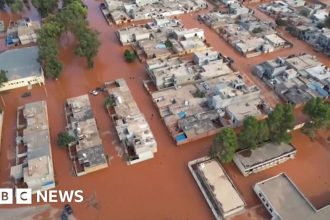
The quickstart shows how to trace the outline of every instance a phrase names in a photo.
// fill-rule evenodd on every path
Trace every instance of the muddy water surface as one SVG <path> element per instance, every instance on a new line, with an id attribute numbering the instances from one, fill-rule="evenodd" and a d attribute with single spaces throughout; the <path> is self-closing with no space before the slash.
<path id="1" fill-rule="evenodd" d="M 85 201 L 81 204 L 72 203 L 76 218 L 80 220 L 102 219 L 127 220 L 135 219 L 148 220 L 204 220 L 213 219 L 212 214 L 187 168 L 187 161 L 203 156 L 207 153 L 212 138 L 206 138 L 180 147 L 176 147 L 157 113 L 156 109 L 153 105 L 151 99 L 142 86 L 142 80 L 146 78 L 143 64 L 137 62 L 127 65 L 123 59 L 124 48 L 120 46 L 114 32 L 116 27 L 107 25 L 99 10 L 99 1 L 86 0 L 89 12 L 88 16 L 91 26 L 99 31 L 102 44 L 98 55 L 95 60 L 95 68 L 87 71 L 85 59 L 75 57 L 72 52 L 72 46 L 73 40 L 71 36 L 65 36 L 62 40 L 62 47 L 60 56 L 65 65 L 63 73 L 57 81 L 48 80 L 45 87 L 35 86 L 32 90 L 32 96 L 27 98 L 20 98 L 21 94 L 25 92 L 26 88 L 16 89 L 2 95 L 4 101 L 5 117 L 3 131 L 2 147 L 0 157 L 0 173 L 1 187 L 10 187 L 9 174 L 9 163 L 14 157 L 13 151 L 14 147 L 16 123 L 16 110 L 18 106 L 32 101 L 47 100 L 52 146 L 53 158 L 57 182 L 57 189 L 84 189 Z M 118 153 L 119 143 L 111 122 L 103 107 L 103 96 L 89 96 L 106 152 L 111 159 L 109 168 L 83 177 L 73 177 L 70 160 L 66 151 L 56 146 L 56 137 L 59 132 L 63 131 L 65 126 L 64 109 L 64 102 L 67 98 L 84 94 L 103 83 L 118 78 L 125 78 L 138 105 L 149 123 L 158 143 L 158 150 L 154 159 L 132 166 L 127 166 Z M 321 206 L 330 202 L 327 196 L 320 196 L 329 191 L 329 170 L 323 167 L 329 167 L 329 151 L 319 144 L 309 143 L 307 138 L 297 133 L 293 142 L 300 146 L 297 159 L 247 178 L 243 177 L 233 164 L 225 166 L 230 175 L 238 186 L 251 211 L 234 219 L 244 220 L 249 219 L 264 219 L 268 218 L 260 203 L 254 195 L 251 187 L 254 183 L 283 171 L 287 172 L 306 195 L 317 205 Z M 309 46 L 302 42 L 286 35 L 294 44 L 293 48 L 249 59 L 244 58 L 233 49 L 211 30 L 198 22 L 195 14 L 181 16 L 185 26 L 190 27 L 200 27 L 205 29 L 207 40 L 214 48 L 231 57 L 235 60 L 233 67 L 243 73 L 250 84 L 255 83 L 263 89 L 264 94 L 269 102 L 274 105 L 279 99 L 257 79 L 251 75 L 250 71 L 253 65 L 268 59 L 297 52 L 311 52 L 315 54 Z M 50 212 L 39 219 L 59 219 L 59 213 Z M 330 63 L 329 59 L 317 54 L 324 62 Z M 55 208 L 62 208 L 63 204 L 50 204 Z M 300 170 L 304 169 L 304 175 Z M 311 179 L 316 180 L 311 183 Z"/>

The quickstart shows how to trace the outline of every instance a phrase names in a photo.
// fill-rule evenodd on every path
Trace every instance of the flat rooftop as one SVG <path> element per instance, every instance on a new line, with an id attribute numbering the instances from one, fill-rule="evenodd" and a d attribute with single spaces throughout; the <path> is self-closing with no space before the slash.
<path id="1" fill-rule="evenodd" d="M 254 187 L 259 187 L 262 192 L 274 210 L 279 216 L 279 219 L 284 220 L 306 219 L 307 220 L 328 220 L 330 215 L 330 207 L 329 205 L 318 210 L 312 205 L 291 180 L 284 172 L 278 175 L 257 183 Z"/>
<path id="2" fill-rule="evenodd" d="M 270 160 L 291 152 L 295 152 L 297 150 L 292 146 L 294 145 L 284 143 L 278 144 L 271 143 L 267 143 L 253 150 L 245 149 L 235 153 L 235 156 L 246 169 L 251 168 L 258 165 Z"/>
<path id="3" fill-rule="evenodd" d="M 208 191 L 210 191 L 216 202 L 218 207 L 222 212 L 223 215 L 232 211 L 239 208 L 244 208 L 245 204 L 232 182 L 225 172 L 221 166 L 218 161 L 211 159 L 213 160 L 208 160 L 201 162 L 197 164 L 197 171 L 206 186 Z"/>
<path id="4" fill-rule="evenodd" d="M 8 50 L 0 54 L 0 69 L 7 71 L 7 77 L 9 81 L 27 77 L 34 76 L 41 76 L 42 74 L 41 70 L 41 66 L 38 61 L 38 49 L 37 45 L 32 47 L 23 48 Z"/>
<path id="5" fill-rule="evenodd" d="M 86 161 L 90 162 L 88 168 L 108 163 L 105 157 L 104 148 L 98 130 L 95 118 L 94 119 L 92 108 L 89 99 L 88 95 L 82 95 L 80 96 L 74 97 L 67 99 L 68 106 L 66 106 L 67 110 L 71 111 L 71 124 L 72 130 L 77 132 L 76 136 L 80 139 L 76 147 L 77 154 L 79 160 Z"/>
<path id="6" fill-rule="evenodd" d="M 89 99 L 88 95 L 82 95 L 80 96 L 79 96 L 67 99 L 66 103 L 68 104 L 71 110 L 72 114 L 72 115 L 71 119 L 75 121 L 85 121 L 86 119 L 90 119 L 94 117 L 93 114 Z"/>

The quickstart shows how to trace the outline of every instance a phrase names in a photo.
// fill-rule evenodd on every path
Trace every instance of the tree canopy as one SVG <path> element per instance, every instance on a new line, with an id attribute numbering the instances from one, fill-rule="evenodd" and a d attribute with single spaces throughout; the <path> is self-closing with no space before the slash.
<path id="1" fill-rule="evenodd" d="M 22 0 L 0 0 L 0 7 L 1 9 L 5 9 L 6 5 L 8 6 L 13 13 L 15 13 L 19 12 L 23 10 L 24 5 Z"/>
<path id="2" fill-rule="evenodd" d="M 290 142 L 291 138 L 291 136 L 288 132 L 288 131 L 293 129 L 295 124 L 295 118 L 293 108 L 293 106 L 289 104 L 285 104 L 283 105 L 279 104 L 275 107 L 274 111 L 269 114 L 268 117 L 267 121 L 269 129 L 271 141 L 277 143 L 286 142 L 286 143 Z"/>
<path id="3" fill-rule="evenodd" d="M 134 52 L 129 50 L 125 50 L 124 53 L 124 57 L 127 62 L 133 62 L 136 58 L 136 56 Z"/>
<path id="4" fill-rule="evenodd" d="M 302 130 L 305 134 L 312 138 L 314 137 L 315 133 L 316 130 L 329 127 L 330 123 L 330 105 L 322 99 L 318 97 L 310 100 L 306 103 L 303 109 L 303 113 L 309 116 L 310 121 L 305 124 Z"/>
<path id="5" fill-rule="evenodd" d="M 256 118 L 252 116 L 249 116 L 245 118 L 243 122 L 243 126 L 241 131 L 239 135 L 239 142 L 242 147 L 245 148 L 255 149 L 258 145 L 258 140 L 259 124 Z"/>
<path id="6" fill-rule="evenodd" d="M 2 87 L 4 83 L 8 81 L 7 74 L 6 76 L 7 72 L 7 71 L 1 69 L 0 72 L 0 87 Z"/>
<path id="7" fill-rule="evenodd" d="M 38 11 L 41 17 L 46 17 L 50 14 L 55 12 L 55 11 L 58 7 L 58 1 L 56 0 L 32 0 L 32 3 L 34 6 Z"/>
<path id="8" fill-rule="evenodd" d="M 233 157 L 238 145 L 237 138 L 237 136 L 235 132 L 232 128 L 224 128 L 215 138 L 212 145 L 210 152 L 210 156 L 218 158 L 218 159 L 224 163 L 227 163 L 232 161 Z"/>
<path id="9" fill-rule="evenodd" d="M 87 9 L 81 0 L 64 1 L 65 7 L 55 14 L 49 14 L 45 20 L 44 24 L 38 33 L 39 58 L 47 77 L 57 78 L 61 74 L 63 66 L 58 58 L 59 50 L 59 42 L 63 33 L 70 32 L 74 34 L 77 40 L 74 51 L 77 56 L 86 57 L 88 68 L 92 68 L 94 64 L 92 59 L 97 55 L 100 44 L 98 37 L 98 33 L 90 28 L 88 23 L 85 19 L 87 15 Z M 47 14 L 54 11 L 50 10 Z M 41 0 L 37 0 L 35 1 L 42 2 Z"/>
<path id="10" fill-rule="evenodd" d="M 76 140 L 75 139 L 73 136 L 72 136 L 67 132 L 62 132 L 58 134 L 57 144 L 62 147 L 66 146 Z"/>

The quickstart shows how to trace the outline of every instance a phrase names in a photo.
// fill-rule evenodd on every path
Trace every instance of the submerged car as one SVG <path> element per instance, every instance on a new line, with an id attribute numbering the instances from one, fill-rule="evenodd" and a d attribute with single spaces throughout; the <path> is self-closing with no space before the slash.
<path id="1" fill-rule="evenodd" d="M 31 96 L 33 94 L 30 92 L 26 92 L 22 94 L 21 97 L 23 98 Z"/>
<path id="2" fill-rule="evenodd" d="M 64 207 L 64 209 L 65 213 L 69 215 L 73 214 L 73 210 L 69 204 L 66 204 Z"/>
<path id="3" fill-rule="evenodd" d="M 95 90 L 91 90 L 89 93 L 95 96 L 96 96 L 100 93 L 99 92 Z"/>

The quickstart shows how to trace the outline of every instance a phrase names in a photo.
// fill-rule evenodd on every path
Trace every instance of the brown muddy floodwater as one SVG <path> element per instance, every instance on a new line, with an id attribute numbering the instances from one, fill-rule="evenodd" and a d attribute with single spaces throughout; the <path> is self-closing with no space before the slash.
<path id="1" fill-rule="evenodd" d="M 95 68 L 88 71 L 85 59 L 75 57 L 72 51 L 73 39 L 69 36 L 62 39 L 61 59 L 64 63 L 64 72 L 57 81 L 48 79 L 45 87 L 33 87 L 31 97 L 21 99 L 21 94 L 25 92 L 26 88 L 16 89 L 3 94 L 5 114 L 2 138 L 2 148 L 0 154 L 0 187 L 6 187 L 10 186 L 9 174 L 10 168 L 9 162 L 14 159 L 14 150 L 17 107 L 33 101 L 47 100 L 54 166 L 57 183 L 56 189 L 62 190 L 83 189 L 85 200 L 82 204 L 72 203 L 76 220 L 133 220 L 211 220 L 213 216 L 202 195 L 187 168 L 187 162 L 207 154 L 212 138 L 206 138 L 180 147 L 176 147 L 160 118 L 150 116 L 153 114 L 158 116 L 157 111 L 149 96 L 143 87 L 142 80 L 146 78 L 143 64 L 138 62 L 131 64 L 124 63 L 123 54 L 124 49 L 119 43 L 114 32 L 116 27 L 108 26 L 101 13 L 99 7 L 101 1 L 85 0 L 89 10 L 88 19 L 92 27 L 99 31 L 102 44 L 98 55 L 95 60 Z M 109 168 L 81 177 L 73 176 L 71 164 L 66 151 L 57 147 L 56 142 L 57 134 L 65 129 L 64 103 L 67 98 L 84 94 L 90 90 L 103 84 L 103 82 L 118 79 L 125 79 L 139 107 L 146 117 L 158 143 L 158 151 L 153 159 L 136 165 L 128 166 L 118 154 L 119 142 L 111 121 L 103 107 L 103 95 L 89 97 L 91 102 L 105 150 L 111 159 Z M 248 204 L 249 212 L 235 218 L 236 220 L 257 219 L 267 219 L 268 216 L 252 191 L 252 184 L 283 171 L 287 172 L 290 176 L 312 202 L 322 206 L 329 203 L 330 155 L 330 149 L 315 143 L 309 143 L 306 137 L 297 133 L 293 142 L 299 145 L 297 158 L 277 167 L 246 178 L 239 174 L 237 169 L 231 164 L 225 166 Z M 247 59 L 241 56 L 211 30 L 198 22 L 196 14 L 181 16 L 185 26 L 190 27 L 200 27 L 205 29 L 207 40 L 215 49 L 235 60 L 233 66 L 243 74 L 250 83 L 255 83 L 261 87 L 268 101 L 273 105 L 280 100 L 264 85 L 251 75 L 250 71 L 253 65 L 273 57 L 299 52 L 310 52 L 314 54 L 311 47 L 302 42 L 287 35 L 287 39 L 292 40 L 294 44 L 293 48 L 254 58 Z M 59 219 L 60 211 L 47 213 L 37 219 Z M 330 60 L 319 54 L 315 54 L 320 58 L 330 66 Z M 55 208 L 62 209 L 63 205 L 59 203 L 50 205 Z"/>

